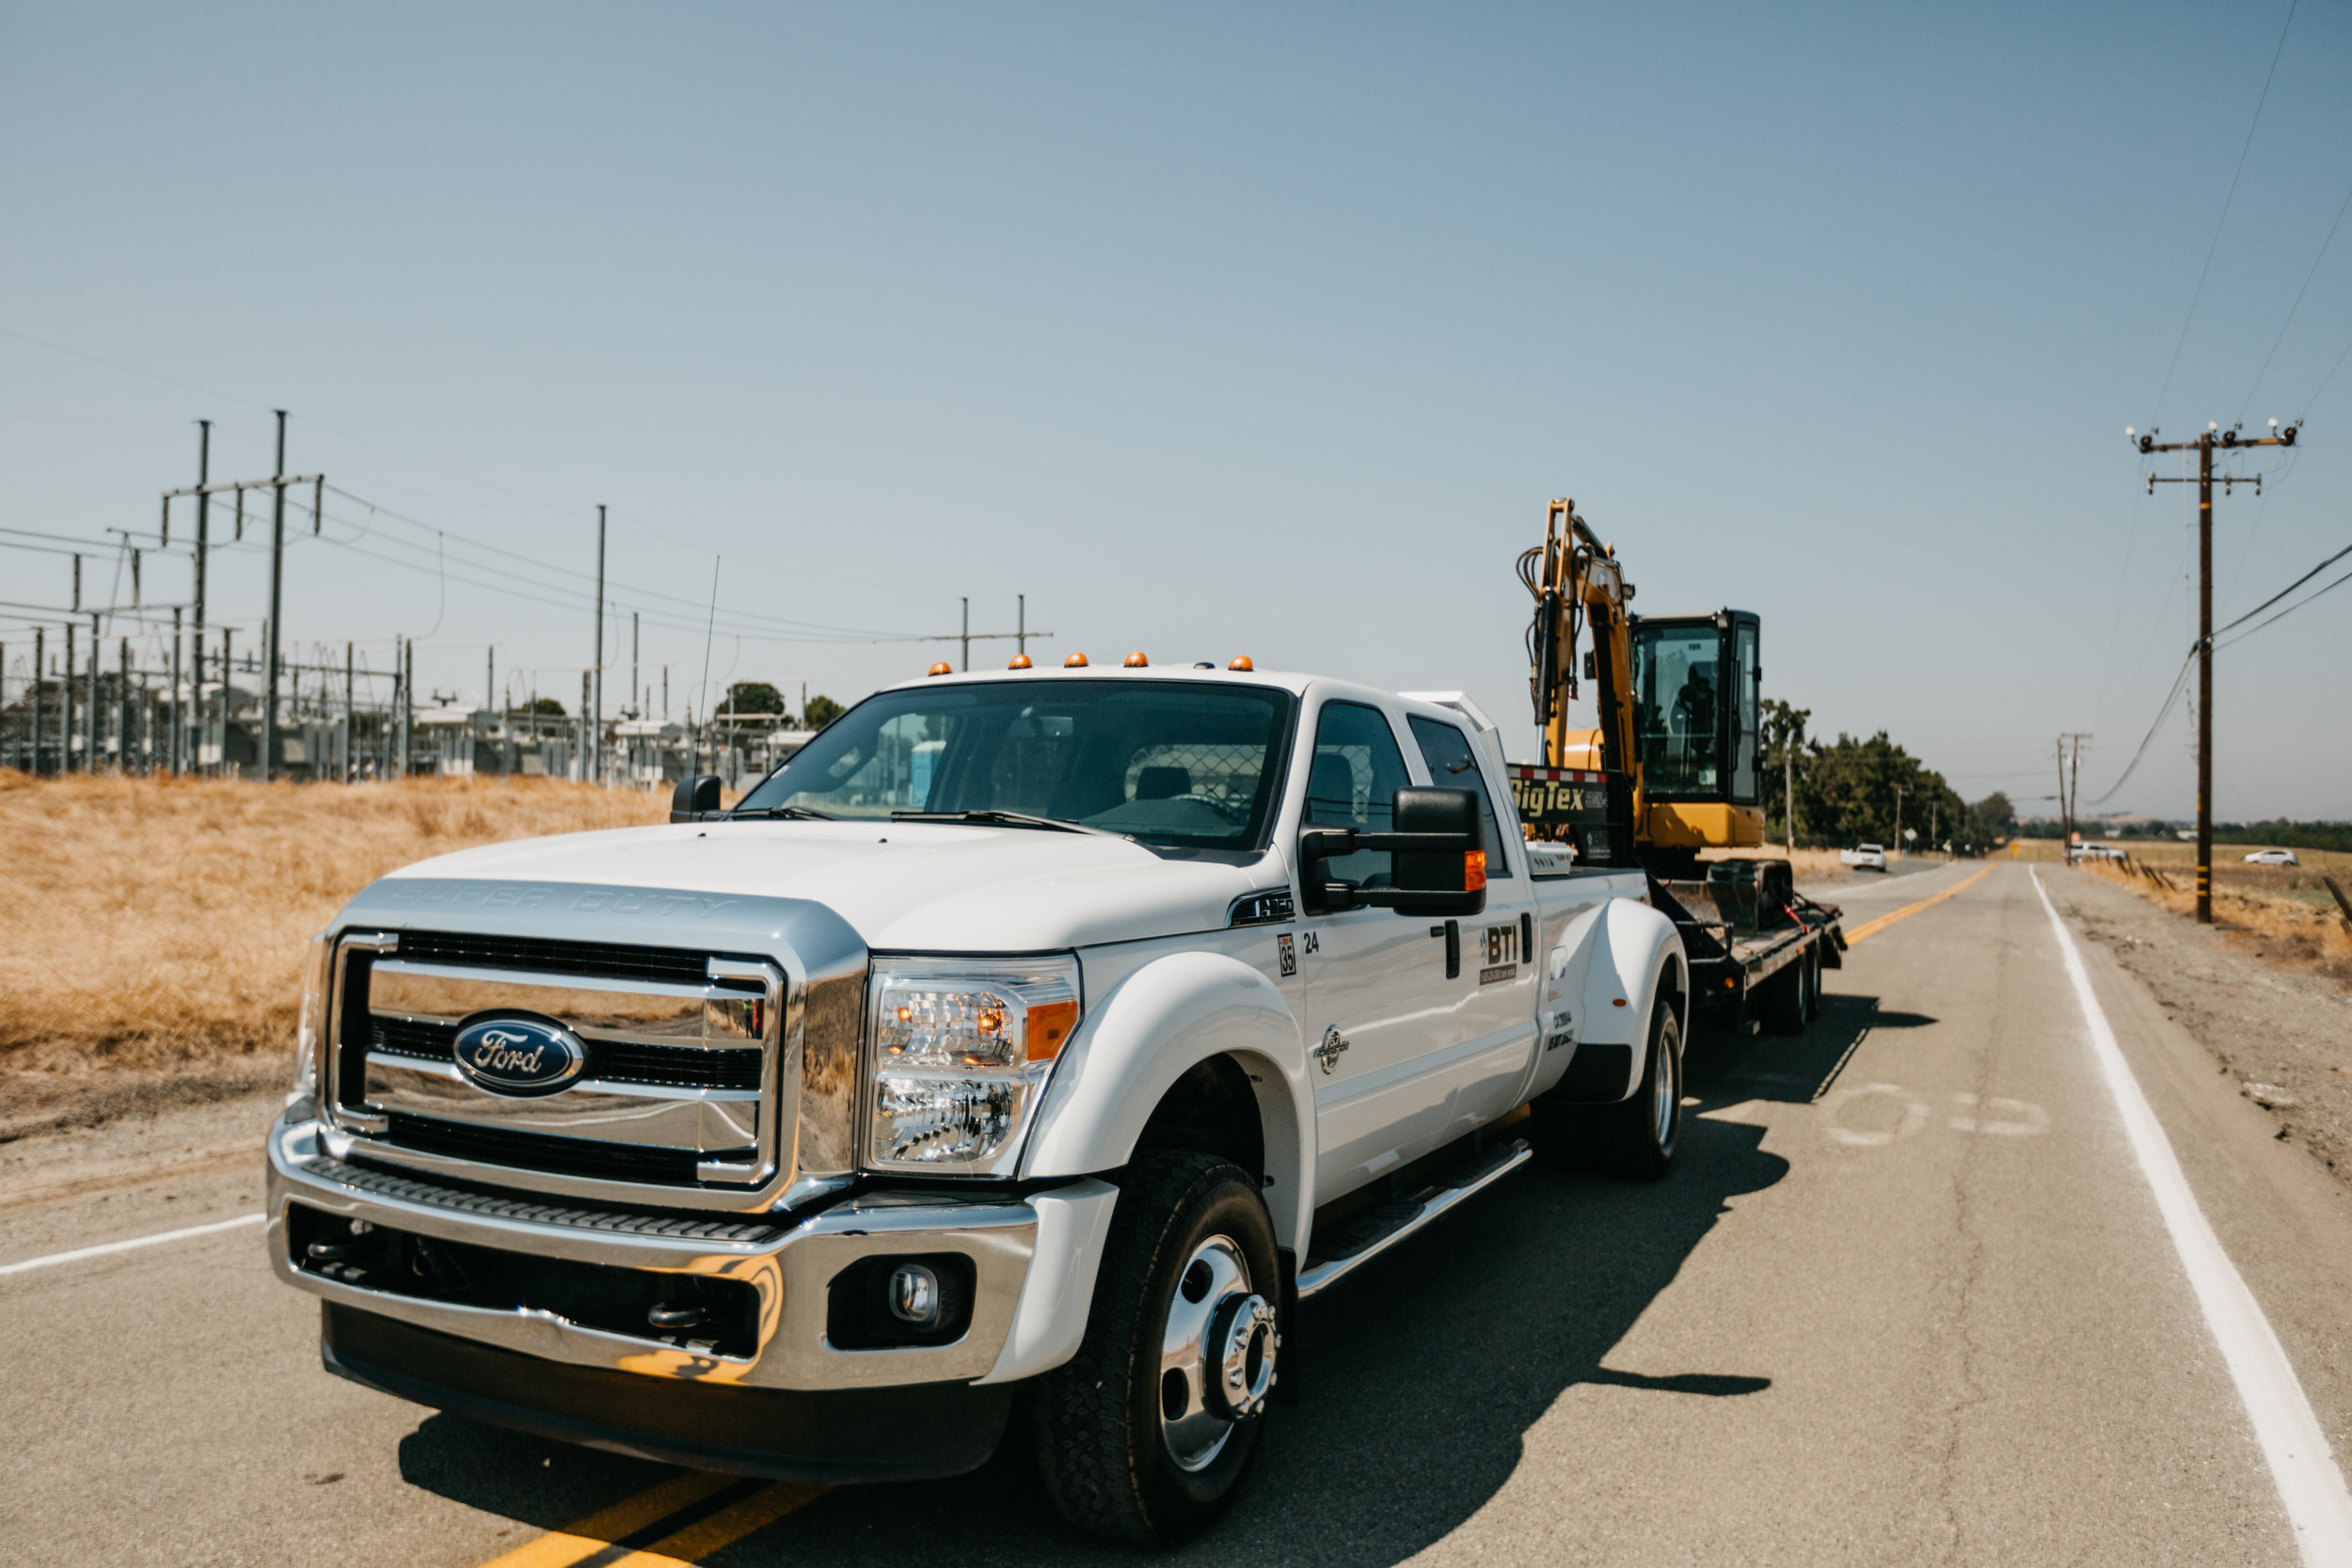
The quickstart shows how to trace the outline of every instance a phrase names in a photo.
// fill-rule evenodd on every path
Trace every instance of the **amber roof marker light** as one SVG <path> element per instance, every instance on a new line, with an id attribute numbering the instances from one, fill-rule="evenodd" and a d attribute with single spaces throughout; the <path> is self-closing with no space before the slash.
<path id="1" fill-rule="evenodd" d="M 1246 672 L 1254 672 L 1254 663 L 1248 655 L 1234 657 L 1227 667 L 1230 671 Z"/>
<path id="2" fill-rule="evenodd" d="M 1083 668 L 1088 667 L 1089 661 L 1087 656 L 1082 652 L 1074 652 L 1066 657 L 1064 663 L 1064 668 Z"/>
<path id="3" fill-rule="evenodd" d="M 1032 660 L 1025 654 L 1018 654 L 1009 661 L 1007 668 L 1010 670 L 1027 670 L 1032 668 Z"/>
<path id="4" fill-rule="evenodd" d="M 934 677 L 954 673 L 951 665 L 946 661 L 938 661 L 931 665 L 928 672 L 928 675 Z"/>
<path id="5" fill-rule="evenodd" d="M 1141 668 L 1148 667 L 1149 661 L 1145 654 L 1138 650 L 1130 653 L 1123 661 L 1123 668 Z"/>

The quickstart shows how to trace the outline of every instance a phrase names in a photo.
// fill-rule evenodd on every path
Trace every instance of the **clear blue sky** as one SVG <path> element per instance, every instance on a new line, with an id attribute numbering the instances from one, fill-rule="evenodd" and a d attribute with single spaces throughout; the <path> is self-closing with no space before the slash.
<path id="1" fill-rule="evenodd" d="M 1889 731 L 1964 791 L 2043 795 L 2053 735 L 2090 730 L 2086 800 L 2122 771 L 2187 648 L 2182 486 L 2148 498 L 2122 427 L 2310 415 L 2307 450 L 2218 508 L 2224 621 L 2352 538 L 2352 366 L 2320 385 L 2352 340 L 2352 218 L 2335 237 L 2259 387 L 2256 374 L 2352 183 L 2352 17 L 2316 3 L 2296 13 L 2169 392 L 2157 402 L 2287 11 L 2270 2 L 2215 8 L 0 8 L 0 466 L 8 526 L 87 536 L 152 525 L 158 491 L 193 477 L 196 417 L 215 419 L 215 475 L 266 472 L 270 406 L 293 409 L 291 464 L 445 532 L 449 574 L 565 599 L 574 586 L 484 550 L 588 566 L 596 501 L 612 506 L 614 596 L 662 616 L 644 640 L 681 707 L 704 657 L 698 612 L 718 555 L 722 628 L 756 616 L 894 635 L 1009 626 L 1021 592 L 1048 654 L 1226 659 L 1472 692 L 1525 752 L 1524 598 L 1511 565 L 1563 493 L 1621 550 L 1646 610 L 1738 605 L 1764 615 L 1766 690 L 1813 709 L 1818 730 Z M 592 617 L 439 576 L 432 533 L 329 499 L 338 546 L 302 542 L 289 556 L 289 634 L 299 644 L 418 635 L 424 681 L 478 693 L 486 642 L 571 705 Z M 2219 813 L 2352 816 L 2352 587 L 2221 656 Z M 711 672 L 850 697 L 923 669 L 942 645 L 743 639 L 722 629 Z M 2184 816 L 2193 800 L 2185 708 L 2112 807 Z M 0 550 L 1 598 L 54 601 L 67 591 L 61 558 Z M 265 562 L 252 550 L 220 558 L 216 611 L 259 620 Z M 148 596 L 178 594 L 185 566 L 156 566 Z"/>

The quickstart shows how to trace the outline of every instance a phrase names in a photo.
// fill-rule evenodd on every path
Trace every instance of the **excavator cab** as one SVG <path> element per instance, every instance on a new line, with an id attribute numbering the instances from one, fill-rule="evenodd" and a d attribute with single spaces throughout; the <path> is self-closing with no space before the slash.
<path id="1" fill-rule="evenodd" d="M 1760 845 L 1763 841 L 1759 619 L 1754 612 L 1725 609 L 1708 616 L 1627 616 L 1631 731 L 1641 786 L 1640 842 L 1669 856 L 1704 847 L 1736 848 Z"/>

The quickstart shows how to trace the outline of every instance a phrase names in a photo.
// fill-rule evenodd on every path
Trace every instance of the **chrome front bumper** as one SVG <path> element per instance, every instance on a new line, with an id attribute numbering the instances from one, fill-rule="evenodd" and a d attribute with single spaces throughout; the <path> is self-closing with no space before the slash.
<path id="1" fill-rule="evenodd" d="M 797 1390 L 853 1389 L 949 1382 L 1008 1383 L 1058 1366 L 1077 1349 L 1117 1188 L 1090 1179 L 1013 1198 L 876 1193 L 850 1199 L 806 1218 L 734 1214 L 698 1217 L 575 1207 L 529 1196 L 491 1196 L 339 1160 L 341 1138 L 292 1112 L 271 1131 L 267 1232 L 272 1266 L 285 1282 L 343 1307 L 555 1362 L 706 1384 Z M 756 1352 L 739 1359 L 585 1326 L 544 1310 L 487 1308 L 355 1286 L 297 1266 L 290 1255 L 288 1210 L 294 1205 L 440 1240 L 625 1269 L 712 1276 L 750 1285 L 758 1299 Z M 826 1341 L 829 1285 L 846 1267 L 870 1255 L 963 1254 L 975 1266 L 974 1297 L 968 1332 L 947 1345 L 843 1351 Z"/>

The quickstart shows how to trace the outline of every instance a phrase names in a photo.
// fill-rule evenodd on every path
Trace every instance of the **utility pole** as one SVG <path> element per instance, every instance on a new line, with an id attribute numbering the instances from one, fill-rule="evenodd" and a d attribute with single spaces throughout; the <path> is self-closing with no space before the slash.
<path id="1" fill-rule="evenodd" d="M 170 716 L 171 733 L 167 750 L 169 770 L 176 775 L 183 771 L 185 756 L 184 712 L 182 692 L 183 659 L 183 611 L 178 606 L 173 609 L 173 630 L 170 657 L 171 689 L 168 708 Z"/>
<path id="2" fill-rule="evenodd" d="M 1784 743 L 1785 824 L 1788 852 L 1792 860 L 1795 847 L 1793 816 L 1793 755 L 1794 744 L 1792 739 Z"/>
<path id="3" fill-rule="evenodd" d="M 594 644 L 594 703 L 587 715 L 587 752 L 583 782 L 593 782 L 600 776 L 597 765 L 598 740 L 600 736 L 603 689 L 603 648 L 606 554 L 606 506 L 600 502 L 597 507 L 597 556 L 596 560 L 596 630 Z M 583 690 L 583 706 L 589 706 Z"/>
<path id="4" fill-rule="evenodd" d="M 43 772 L 42 762 L 45 719 L 43 683 L 45 676 L 45 627 L 36 626 L 32 689 L 30 696 L 33 744 L 31 772 L 38 777 Z"/>
<path id="5" fill-rule="evenodd" d="M 637 718 L 642 720 L 644 716 L 639 696 L 640 680 L 640 612 L 633 611 L 631 618 L 631 667 L 630 705 Z"/>
<path id="6" fill-rule="evenodd" d="M 959 641 L 961 650 L 959 672 L 969 672 L 970 643 L 977 641 L 1012 640 L 1025 657 L 1025 639 L 1033 635 L 1042 639 L 1057 635 L 1050 631 L 1029 634 L 1025 629 L 1025 594 L 1018 596 L 1017 628 L 1014 632 L 975 633 L 970 630 L 969 597 L 961 598 L 962 613 L 961 626 L 959 633 L 921 638 L 920 641 Z"/>
<path id="7" fill-rule="evenodd" d="M 282 570 L 284 539 L 286 410 L 275 410 L 277 421 L 276 463 L 274 480 L 269 606 L 264 659 L 264 691 L 261 765 L 262 779 L 266 782 L 274 778 L 278 758 L 278 673 L 282 613 Z"/>
<path id="8" fill-rule="evenodd" d="M 1017 654 L 1025 657 L 1025 594 L 1019 594 L 1017 598 L 1017 628 L 1016 633 Z"/>
<path id="9" fill-rule="evenodd" d="M 2238 424 L 2224 432 L 2214 421 L 2191 442 L 2159 443 L 2156 429 L 2138 436 L 2127 426 L 2126 435 L 2142 453 L 2194 450 L 2199 453 L 2199 627 L 2195 652 L 2199 663 L 2196 918 L 2199 923 L 2211 925 L 2212 740 L 2213 654 L 2212 555 L 2213 461 L 2216 449 L 2229 451 L 2250 447 L 2295 446 L 2301 420 L 2282 428 L 2272 418 L 2269 436 L 2241 438 Z M 2224 475 L 2221 482 L 2227 494 L 2236 483 L 2249 482 L 2260 492 L 2261 476 Z M 2152 473 L 2147 478 L 2151 496 L 2157 483 L 2188 483 L 2186 476 L 2166 479 Z"/>
<path id="10" fill-rule="evenodd" d="M 1902 800 L 1905 791 L 1902 785 L 1892 786 L 1896 799 L 1896 806 L 1892 845 L 1899 859 L 1902 854 L 1901 823 L 1901 814 Z"/>
<path id="11" fill-rule="evenodd" d="M 100 682 L 103 658 L 100 612 L 92 610 L 90 614 L 90 645 L 87 671 L 87 705 L 86 745 L 86 771 L 93 775 L 98 772 L 101 734 L 101 704 Z"/>
<path id="12" fill-rule="evenodd" d="M 209 420 L 201 420 L 199 423 L 199 468 L 196 497 L 196 519 L 193 569 L 193 619 L 191 669 L 195 672 L 194 707 L 199 729 L 203 721 L 200 690 L 206 620 L 209 523 L 209 494 L 204 488 L 209 482 Z"/>
<path id="13" fill-rule="evenodd" d="M 64 624 L 64 657 L 59 765 L 59 774 L 72 772 L 72 741 L 75 726 L 76 627 L 73 620 L 68 619 Z"/>

